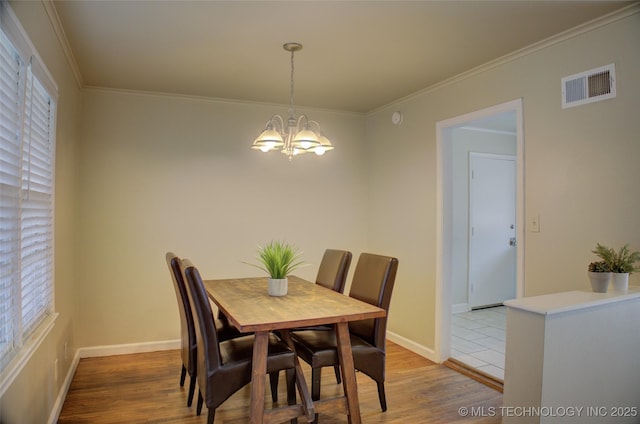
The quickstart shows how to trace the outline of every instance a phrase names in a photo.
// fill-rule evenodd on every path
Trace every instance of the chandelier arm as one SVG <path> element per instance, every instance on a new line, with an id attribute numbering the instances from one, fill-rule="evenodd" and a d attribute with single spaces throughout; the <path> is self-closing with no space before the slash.
<path id="1" fill-rule="evenodd" d="M 303 114 L 299 116 L 296 123 L 296 127 L 297 131 L 299 131 L 304 128 L 307 128 L 310 122 L 305 114 Z M 304 118 L 305 123 L 304 127 L 301 128 L 300 124 Z"/>
<path id="2" fill-rule="evenodd" d="M 275 123 L 279 123 L 280 125 L 280 132 L 284 134 L 285 132 L 285 127 L 283 117 L 278 114 L 274 114 L 267 122 L 267 127 L 270 123 L 277 130 Z"/>
<path id="3" fill-rule="evenodd" d="M 320 133 L 322 132 L 321 129 L 320 125 L 317 121 L 313 120 L 307 120 L 307 123 L 310 127 L 312 124 L 316 126 L 317 128 L 316 132 Z"/>

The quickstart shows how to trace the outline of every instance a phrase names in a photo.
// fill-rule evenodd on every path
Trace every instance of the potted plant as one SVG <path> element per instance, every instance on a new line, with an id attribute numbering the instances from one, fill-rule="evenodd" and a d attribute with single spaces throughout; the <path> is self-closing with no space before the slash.
<path id="1" fill-rule="evenodd" d="M 259 265 L 246 263 L 264 271 L 269 275 L 268 288 L 268 294 L 272 296 L 283 296 L 287 294 L 288 286 L 288 275 L 296 269 L 305 263 L 300 259 L 302 252 L 299 251 L 297 247 L 282 241 L 272 241 L 264 246 L 258 246 L 258 257 Z"/>
<path id="2" fill-rule="evenodd" d="M 592 290 L 599 293 L 606 293 L 608 288 L 609 283 L 612 274 L 609 267 L 605 261 L 598 261 L 594 262 L 591 262 L 588 267 L 588 273 Z"/>
<path id="3" fill-rule="evenodd" d="M 613 274 L 613 287 L 614 291 L 627 293 L 628 289 L 628 282 L 629 274 L 640 270 L 640 267 L 636 264 L 640 263 L 640 252 L 637 251 L 631 252 L 629 248 L 629 244 L 626 244 L 617 251 L 612 248 L 607 247 L 597 243 L 596 248 L 593 252 L 605 262 Z"/>

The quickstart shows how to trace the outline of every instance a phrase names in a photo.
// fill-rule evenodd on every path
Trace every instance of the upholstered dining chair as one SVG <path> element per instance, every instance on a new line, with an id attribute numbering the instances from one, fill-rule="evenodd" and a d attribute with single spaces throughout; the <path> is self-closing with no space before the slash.
<path id="1" fill-rule="evenodd" d="M 359 258 L 355 269 L 350 290 L 349 296 L 387 310 L 387 316 L 380 318 L 350 322 L 349 326 L 350 338 L 355 368 L 369 376 L 377 383 L 379 400 L 382 411 L 387 411 L 386 397 L 384 388 L 386 357 L 386 329 L 388 312 L 398 266 L 398 259 L 391 257 L 366 253 L 362 253 Z M 296 331 L 291 334 L 298 356 L 312 367 L 312 400 L 320 400 L 321 368 L 329 366 L 334 366 L 339 363 L 335 331 L 311 330 L 305 331 Z"/>
<path id="2" fill-rule="evenodd" d="M 316 277 L 316 283 L 330 289 L 340 293 L 344 292 L 347 277 L 353 254 L 349 251 L 333 249 L 326 249 L 321 260 Z M 341 378 L 339 365 L 335 365 L 334 370 L 337 384 L 341 384 Z M 306 329 L 321 330 L 331 330 L 334 326 L 320 326 Z"/>
<path id="3" fill-rule="evenodd" d="M 177 300 L 180 318 L 181 328 L 181 351 L 182 367 L 180 381 L 180 386 L 183 387 L 187 373 L 190 377 L 187 406 L 191 406 L 195 389 L 197 371 L 196 367 L 197 363 L 197 351 L 194 323 L 190 304 L 187 295 L 185 283 L 180 268 L 180 259 L 174 252 L 167 252 L 166 257 L 166 261 L 170 271 Z M 226 340 L 240 336 L 239 331 L 229 323 L 221 313 L 216 323 L 217 332 L 219 340 Z"/>
<path id="4" fill-rule="evenodd" d="M 317 284 L 340 293 L 344 292 L 347 277 L 352 258 L 352 253 L 344 250 L 326 249 L 321 260 L 317 273 L 315 282 Z M 324 325 L 294 329 L 297 330 L 320 329 L 330 330 L 334 327 L 330 325 Z"/>
<path id="5" fill-rule="evenodd" d="M 343 294 L 345 286 L 346 280 L 352 258 L 352 253 L 344 250 L 326 249 L 319 266 L 316 278 L 316 283 L 330 289 Z"/>
<path id="6" fill-rule="evenodd" d="M 200 415 L 203 403 L 208 407 L 207 424 L 213 424 L 216 408 L 232 395 L 251 381 L 252 375 L 253 335 L 242 336 L 224 341 L 217 340 L 216 321 L 213 316 L 211 305 L 198 270 L 187 258 L 180 262 L 181 272 L 186 283 L 187 295 L 192 310 L 197 344 L 197 376 L 199 392 L 197 415 Z M 289 406 L 295 403 L 295 353 L 284 343 L 271 333 L 269 339 L 267 363 L 267 373 L 286 370 L 287 382 L 287 398 Z"/>
<path id="7" fill-rule="evenodd" d="M 352 258 L 352 254 L 350 251 L 333 249 L 326 249 L 321 260 L 316 276 L 315 283 L 340 293 L 344 292 L 347 277 Z M 293 329 L 292 331 L 315 330 L 332 330 L 333 326 L 327 325 Z M 277 394 L 278 374 L 270 375 L 271 391 Z M 339 365 L 335 365 L 334 370 L 337 384 L 341 384 L 341 378 Z"/>

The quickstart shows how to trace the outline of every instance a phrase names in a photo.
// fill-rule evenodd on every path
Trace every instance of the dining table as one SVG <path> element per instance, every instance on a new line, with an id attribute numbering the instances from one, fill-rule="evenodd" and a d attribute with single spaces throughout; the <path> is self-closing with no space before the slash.
<path id="1" fill-rule="evenodd" d="M 249 418 L 250 424 L 279 423 L 295 418 L 301 418 L 308 422 L 313 422 L 316 413 L 339 411 L 348 415 L 348 423 L 359 424 L 361 420 L 357 389 L 356 375 L 351 347 L 348 322 L 383 317 L 386 311 L 373 305 L 345 295 L 295 276 L 288 276 L 288 293 L 283 296 L 270 296 L 267 291 L 268 278 L 254 277 L 205 280 L 204 285 L 210 298 L 225 315 L 230 323 L 243 333 L 254 332 Z M 327 324 L 335 326 L 338 355 L 342 375 L 343 395 L 330 398 L 312 401 L 297 354 L 295 360 L 296 387 L 300 396 L 300 404 L 265 409 L 266 368 L 269 333 L 277 330 L 282 339 L 291 349 L 295 350 L 289 331 L 297 328 Z"/>

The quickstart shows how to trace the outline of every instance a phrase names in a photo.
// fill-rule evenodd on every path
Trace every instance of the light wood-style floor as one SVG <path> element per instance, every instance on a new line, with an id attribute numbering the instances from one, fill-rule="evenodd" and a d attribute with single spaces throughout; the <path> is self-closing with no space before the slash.
<path id="1" fill-rule="evenodd" d="M 81 359 L 57 423 L 87 423 L 96 424 L 119 423 L 176 423 L 193 424 L 206 422 L 206 406 L 200 418 L 195 415 L 195 404 L 190 408 L 186 407 L 187 383 L 183 389 L 179 385 L 181 363 L 179 350 Z M 361 372 L 357 374 L 362 420 L 365 424 L 381 423 L 500 423 L 499 411 L 502 404 L 502 394 L 449 368 L 434 363 L 388 341 L 386 390 L 388 410 L 381 413 L 375 383 Z M 216 412 L 216 424 L 243 424 L 247 422 L 249 399 L 248 385 L 225 402 Z M 322 396 L 330 397 L 342 391 L 341 385 L 336 384 L 332 369 L 326 368 L 323 373 Z M 345 414 L 320 414 L 319 422 L 323 424 L 348 423 Z M 484 407 L 485 417 L 461 416 L 459 408 L 478 409 Z M 286 403 L 284 375 L 281 375 L 279 400 Z M 265 393 L 266 408 L 272 407 L 270 395 Z M 487 417 L 492 408 L 499 412 L 493 417 Z M 303 362 L 305 376 L 311 369 Z"/>

